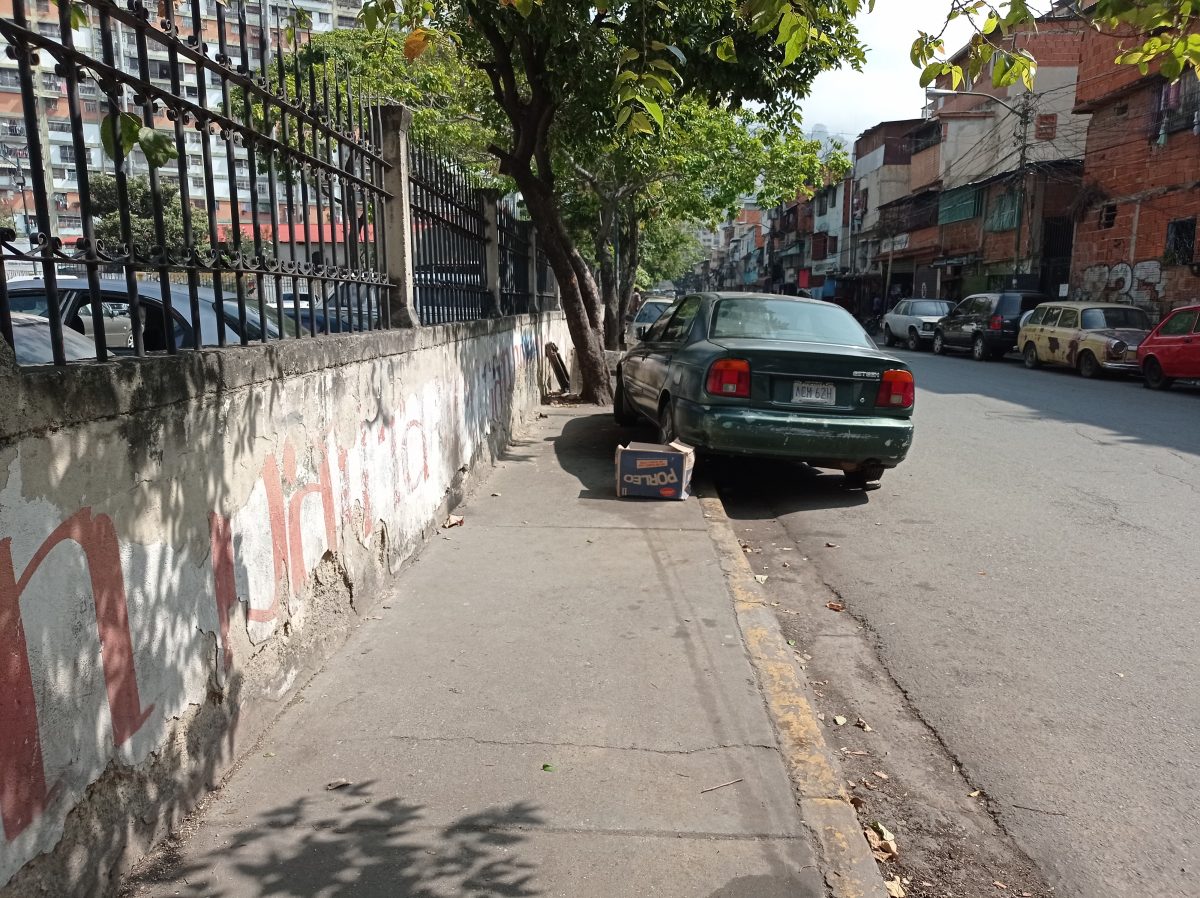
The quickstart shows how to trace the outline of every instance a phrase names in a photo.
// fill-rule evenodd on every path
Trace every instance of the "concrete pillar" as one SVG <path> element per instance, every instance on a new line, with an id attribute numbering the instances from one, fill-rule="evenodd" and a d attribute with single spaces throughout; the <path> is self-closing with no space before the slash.
<path id="1" fill-rule="evenodd" d="M 500 277 L 499 212 L 501 195 L 498 190 L 488 189 L 483 191 L 485 281 L 491 304 L 490 308 L 484 308 L 484 317 L 499 317 L 502 313 L 502 301 Z"/>
<path id="2" fill-rule="evenodd" d="M 412 255 L 412 225 L 410 208 L 408 134 L 412 116 L 410 110 L 400 105 L 389 105 L 381 108 L 382 140 L 382 156 L 388 165 L 384 177 L 384 187 L 390 197 L 383 205 L 384 246 L 386 257 L 388 279 L 391 284 L 387 300 L 388 320 L 391 327 L 416 327 L 421 325 L 415 306 Z"/>

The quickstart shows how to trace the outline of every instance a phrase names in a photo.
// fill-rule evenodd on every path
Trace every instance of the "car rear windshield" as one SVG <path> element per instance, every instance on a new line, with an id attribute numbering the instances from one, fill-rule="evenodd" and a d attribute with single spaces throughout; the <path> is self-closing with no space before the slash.
<path id="1" fill-rule="evenodd" d="M 657 321 L 670 305 L 658 302 L 646 303 L 636 316 L 635 322 L 641 324 L 651 324 Z"/>
<path id="2" fill-rule="evenodd" d="M 1082 314 L 1082 328 L 1086 330 L 1095 330 L 1117 328 L 1126 328 L 1150 330 L 1149 316 L 1142 310 L 1131 306 L 1118 308 L 1101 308 L 1085 309 Z"/>
<path id="3" fill-rule="evenodd" d="M 813 342 L 859 346 L 874 346 L 863 329 L 848 312 L 839 307 L 800 300 L 748 298 L 744 299 L 723 299 L 718 302 L 714 312 L 710 336 L 714 338 L 748 338 L 772 340 Z"/>
<path id="4" fill-rule="evenodd" d="M 917 316 L 946 316 L 951 310 L 952 306 L 949 302 L 933 300 L 919 300 L 912 302 L 910 309 L 910 314 Z"/>
<path id="5" fill-rule="evenodd" d="M 1033 309 L 1040 304 L 1051 301 L 1048 297 L 1038 294 L 1002 294 L 995 313 L 1007 317 L 1017 316 L 1025 312 Z"/>

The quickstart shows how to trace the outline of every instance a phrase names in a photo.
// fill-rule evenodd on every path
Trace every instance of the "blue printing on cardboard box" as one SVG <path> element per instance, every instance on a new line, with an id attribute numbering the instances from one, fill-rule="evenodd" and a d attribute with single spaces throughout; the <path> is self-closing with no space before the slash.
<path id="1" fill-rule="evenodd" d="M 669 445 L 637 443 L 631 443 L 625 447 L 618 447 L 616 454 L 616 485 L 618 497 L 646 497 L 660 499 L 682 500 L 687 498 L 694 461 L 694 450 L 680 442 Z"/>

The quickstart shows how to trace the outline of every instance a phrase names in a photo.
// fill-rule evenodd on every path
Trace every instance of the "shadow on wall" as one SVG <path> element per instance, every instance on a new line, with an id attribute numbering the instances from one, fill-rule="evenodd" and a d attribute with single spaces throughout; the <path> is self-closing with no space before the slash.
<path id="1" fill-rule="evenodd" d="M 518 803 L 465 816 L 445 826 L 435 828 L 424 821 L 424 808 L 395 798 L 372 800 L 370 782 L 338 791 L 335 798 L 302 799 L 267 811 L 239 831 L 224 829 L 215 837 L 220 843 L 184 858 L 176 844 L 167 844 L 141 874 L 127 882 L 121 896 L 152 896 L 165 894 L 211 898 L 245 898 L 254 894 L 282 898 L 437 898 L 448 895 L 486 895 L 501 898 L 530 898 L 544 893 L 535 887 L 536 865 L 521 858 L 516 849 L 527 840 L 524 831 L 544 823 L 535 805 Z"/>
<path id="2" fill-rule="evenodd" d="M 0 660 L 0 894 L 106 895 L 128 854 L 165 835 L 234 760 L 236 743 L 260 731 L 292 689 L 336 647 L 357 618 L 356 596 L 411 555 L 476 460 L 497 458 L 521 414 L 533 414 L 542 393 L 541 350 L 554 324 L 544 320 L 523 328 L 484 323 L 417 335 L 353 337 L 24 374 L 16 379 L 16 406 L 0 412 Z"/>

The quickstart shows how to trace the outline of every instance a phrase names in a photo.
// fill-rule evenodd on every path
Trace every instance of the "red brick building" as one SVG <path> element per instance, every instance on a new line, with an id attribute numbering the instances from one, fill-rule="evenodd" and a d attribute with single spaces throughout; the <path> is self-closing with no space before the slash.
<path id="1" fill-rule="evenodd" d="M 1080 298 L 1133 302 L 1156 315 L 1176 305 L 1200 299 L 1200 256 L 1197 245 L 1197 220 L 1200 215 L 1200 80 L 1190 71 L 1173 85 L 1154 70 L 1143 76 L 1135 66 L 1114 65 L 1119 40 L 1090 31 L 1081 51 L 1075 112 L 1092 114 L 1087 130 L 1083 188 L 1076 203 L 1077 219 L 1071 277 L 1072 292 Z"/>

